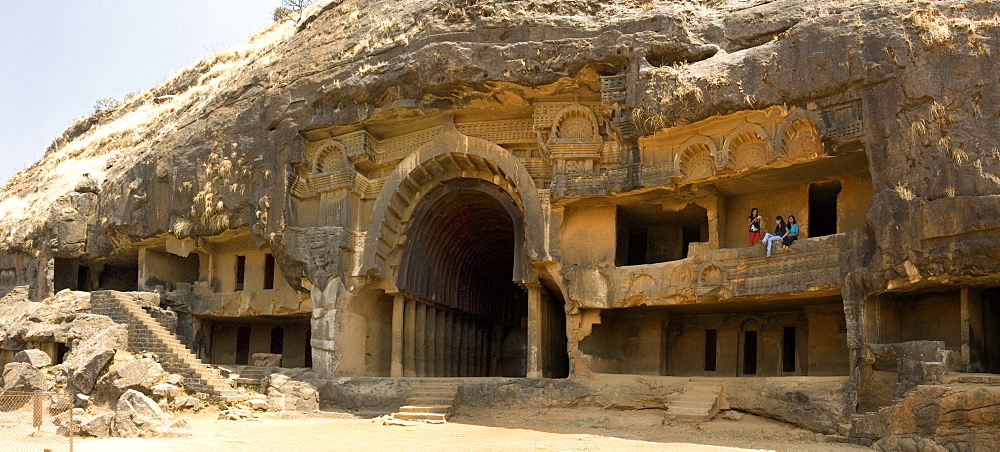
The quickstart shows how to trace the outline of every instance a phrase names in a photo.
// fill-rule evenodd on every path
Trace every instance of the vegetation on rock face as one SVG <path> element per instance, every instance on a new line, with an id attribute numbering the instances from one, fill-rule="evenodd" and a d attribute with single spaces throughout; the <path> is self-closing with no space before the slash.
<path id="1" fill-rule="evenodd" d="M 103 98 L 96 100 L 93 107 L 95 112 L 96 112 L 112 108 L 120 104 L 120 101 L 114 98 L 108 97 L 110 98 Z"/>
<path id="2" fill-rule="evenodd" d="M 292 18 L 293 14 L 296 16 L 294 20 L 298 21 L 301 15 L 301 10 L 312 4 L 316 0 L 283 0 L 280 7 L 275 8 L 272 14 L 273 21 L 277 22 Z"/>

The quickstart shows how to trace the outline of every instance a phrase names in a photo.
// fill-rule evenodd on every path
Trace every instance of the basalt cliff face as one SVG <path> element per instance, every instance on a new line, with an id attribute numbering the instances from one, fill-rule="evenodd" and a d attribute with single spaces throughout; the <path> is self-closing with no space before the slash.
<path id="1" fill-rule="evenodd" d="M 230 50 L 206 58 L 130 101 L 75 122 L 34 165 L 14 175 L 0 195 L 0 289 L 28 285 L 36 301 L 60 289 L 60 274 L 91 266 L 69 277 L 75 285 L 100 286 L 95 266 L 120 267 L 154 253 L 229 252 L 236 238 L 273 254 L 291 301 L 173 297 L 196 315 L 312 313 L 312 357 L 326 375 L 390 373 L 390 316 L 380 307 L 400 292 L 433 298 L 411 263 L 424 258 L 432 267 L 459 255 L 436 253 L 436 238 L 417 257 L 405 246 L 435 235 L 423 230 L 421 203 L 440 185 L 448 192 L 488 191 L 483 182 L 508 194 L 475 204 L 480 211 L 507 211 L 525 227 L 483 229 L 515 240 L 514 279 L 565 306 L 571 374 L 584 375 L 597 366 L 597 348 L 585 342 L 601 316 L 586 311 L 733 300 L 759 302 L 826 296 L 841 299 L 849 361 L 848 410 L 875 411 L 916 384 L 934 383 L 931 361 L 953 370 L 997 372 L 987 305 L 1000 281 L 1000 115 L 999 64 L 1000 4 L 984 1 L 606 1 L 321 1 Z M 844 179 L 841 220 L 831 239 L 801 240 L 794 247 L 816 255 L 816 280 L 775 280 L 754 286 L 746 269 L 755 260 L 742 241 L 743 198 L 794 182 L 806 188 L 831 177 Z M 637 218 L 655 222 L 642 204 L 658 204 L 682 223 L 693 214 L 684 206 L 698 204 L 707 218 L 677 252 L 682 266 L 631 267 L 629 246 L 615 245 L 615 207 Z M 243 275 L 230 285 L 203 259 L 191 280 L 207 291 L 240 292 Z M 169 277 L 138 266 L 139 289 L 171 289 Z M 361 327 L 384 334 L 386 341 L 355 347 L 344 335 Z M 939 305 L 954 311 L 955 327 L 933 328 L 924 318 Z M 941 341 L 936 357 L 918 353 L 925 345 L 879 347 L 922 340 Z M 603 215 L 611 205 L 610 220 L 579 227 L 581 211 Z M 529 375 L 534 327 L 528 317 Z M 788 273 L 788 267 L 761 268 L 764 273 Z M 475 180 L 478 185 L 447 185 L 456 180 Z"/>

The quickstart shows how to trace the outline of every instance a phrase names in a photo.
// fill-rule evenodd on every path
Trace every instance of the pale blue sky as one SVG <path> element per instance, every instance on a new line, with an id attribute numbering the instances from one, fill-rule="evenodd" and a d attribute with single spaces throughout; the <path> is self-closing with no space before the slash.
<path id="1" fill-rule="evenodd" d="M 5 13 L 0 16 L 0 187 L 14 173 L 41 157 L 48 145 L 76 119 L 91 113 L 96 99 L 111 97 L 121 100 L 128 92 L 138 92 L 160 84 L 172 73 L 210 54 L 232 46 L 271 23 L 271 13 L 281 0 L 52 0 L 33 2 L 0 1 Z"/>

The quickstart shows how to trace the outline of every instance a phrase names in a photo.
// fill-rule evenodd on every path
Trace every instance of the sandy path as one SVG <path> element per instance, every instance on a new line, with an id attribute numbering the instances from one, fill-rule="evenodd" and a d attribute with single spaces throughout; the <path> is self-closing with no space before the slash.
<path id="1" fill-rule="evenodd" d="M 586 434 L 544 432 L 518 428 L 510 428 L 451 423 L 438 425 L 424 424 L 412 426 L 388 426 L 365 419 L 313 419 L 245 421 L 238 422 L 203 419 L 189 419 L 195 437 L 172 439 L 135 439 L 113 438 L 77 442 L 74 450 L 78 452 L 119 451 L 258 451 L 360 451 L 405 450 L 417 451 L 466 450 L 500 451 L 523 450 L 543 451 L 550 450 L 624 450 L 724 451 L 745 450 L 725 447 L 677 443 L 657 443 Z"/>

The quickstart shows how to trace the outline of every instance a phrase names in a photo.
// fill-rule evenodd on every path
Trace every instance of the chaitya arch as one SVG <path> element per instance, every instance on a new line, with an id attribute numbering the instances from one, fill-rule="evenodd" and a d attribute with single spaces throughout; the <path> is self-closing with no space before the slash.
<path id="1" fill-rule="evenodd" d="M 393 299 L 390 375 L 450 377 L 487 376 L 523 377 L 566 374 L 558 369 L 559 355 L 566 356 L 565 341 L 541 342 L 542 331 L 565 331 L 564 316 L 560 326 L 541 326 L 538 319 L 553 306 L 539 283 L 530 262 L 548 259 L 543 246 L 544 227 L 539 193 L 526 170 L 507 150 L 491 142 L 461 134 L 448 117 L 442 131 L 430 142 L 419 147 L 400 163 L 379 192 L 367 230 L 363 254 L 356 275 L 366 278 L 368 287 L 376 287 Z"/>

